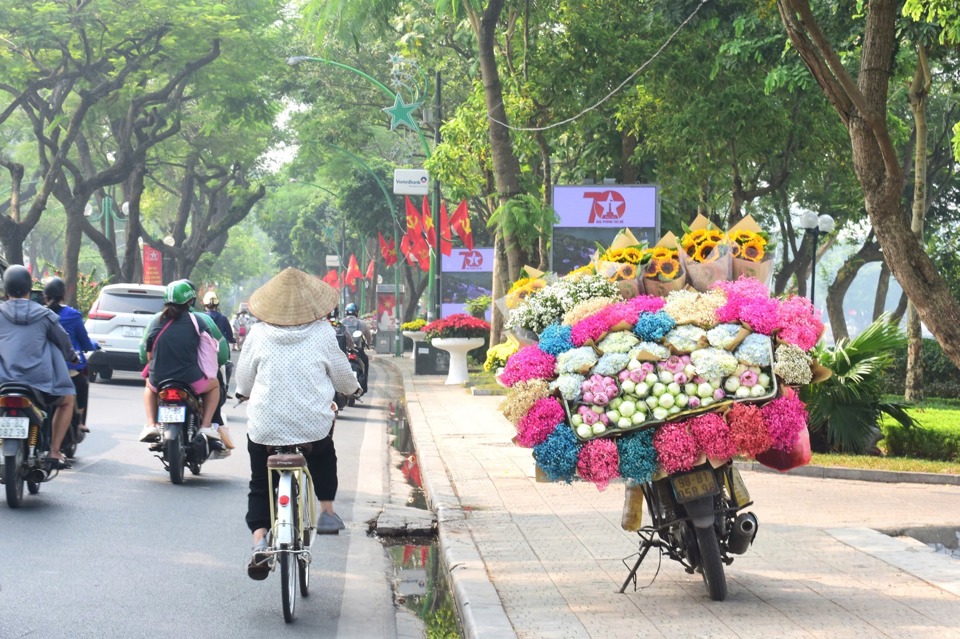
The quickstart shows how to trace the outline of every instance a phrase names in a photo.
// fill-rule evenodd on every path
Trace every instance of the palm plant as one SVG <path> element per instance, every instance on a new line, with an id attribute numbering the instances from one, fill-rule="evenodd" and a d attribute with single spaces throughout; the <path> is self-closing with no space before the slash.
<path id="1" fill-rule="evenodd" d="M 886 370 L 893 360 L 895 350 L 905 345 L 906 337 L 889 315 L 884 314 L 852 340 L 842 339 L 831 349 L 819 344 L 812 354 L 817 361 L 832 372 L 832 376 L 822 383 L 805 386 L 800 395 L 806 403 L 810 414 L 809 423 L 811 433 L 824 438 L 831 449 L 851 453 L 863 453 L 876 441 L 879 430 L 878 425 L 882 414 L 887 414 L 906 427 L 915 426 L 915 421 L 906 411 L 904 402 L 882 402 L 882 381 Z"/>

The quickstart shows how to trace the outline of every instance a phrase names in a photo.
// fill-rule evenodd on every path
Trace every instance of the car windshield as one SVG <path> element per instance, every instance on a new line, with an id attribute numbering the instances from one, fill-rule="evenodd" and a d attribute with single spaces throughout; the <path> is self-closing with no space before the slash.
<path id="1" fill-rule="evenodd" d="M 103 292 L 98 307 L 99 311 L 118 313 L 138 313 L 153 314 L 163 310 L 164 301 L 162 296 L 146 295 L 142 293 L 133 293 Z"/>

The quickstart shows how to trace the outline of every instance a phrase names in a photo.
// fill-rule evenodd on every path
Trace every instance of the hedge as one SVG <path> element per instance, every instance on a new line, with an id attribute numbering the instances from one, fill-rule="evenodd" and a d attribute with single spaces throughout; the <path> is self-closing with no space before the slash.
<path id="1" fill-rule="evenodd" d="M 928 397 L 936 397 L 955 398 L 960 397 L 960 370 L 944 353 L 938 342 L 932 339 L 924 339 L 922 344 L 924 369 L 923 378 L 924 394 Z M 885 373 L 884 393 L 902 396 L 904 392 L 906 372 L 906 347 L 894 351 L 894 361 Z"/>
<path id="2" fill-rule="evenodd" d="M 910 409 L 910 413 L 921 423 L 919 427 L 905 428 L 888 417 L 883 420 L 882 427 L 887 455 L 939 461 L 960 462 L 960 411 L 940 409 Z"/>

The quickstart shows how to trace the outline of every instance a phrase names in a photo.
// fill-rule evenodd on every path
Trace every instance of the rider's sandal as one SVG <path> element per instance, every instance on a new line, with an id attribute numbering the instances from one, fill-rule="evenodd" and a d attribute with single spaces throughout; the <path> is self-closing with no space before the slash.
<path id="1" fill-rule="evenodd" d="M 46 465 L 52 470 L 63 470 L 72 468 L 72 466 L 67 459 L 61 458 L 47 457 L 45 461 Z"/>
<path id="2" fill-rule="evenodd" d="M 265 580 L 268 576 L 270 571 L 269 560 L 269 555 L 265 553 L 269 549 L 266 537 L 263 537 L 253 548 L 253 554 L 247 568 L 248 575 L 251 579 L 258 580 Z"/>

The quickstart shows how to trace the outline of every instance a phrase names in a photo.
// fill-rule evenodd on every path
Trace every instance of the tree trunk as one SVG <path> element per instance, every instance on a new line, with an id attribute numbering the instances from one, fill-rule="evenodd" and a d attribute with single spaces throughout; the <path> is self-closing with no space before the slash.
<path id="1" fill-rule="evenodd" d="M 77 308 L 77 304 L 78 263 L 82 240 L 84 218 L 83 213 L 83 208 L 72 202 L 70 207 L 66 209 L 66 220 L 65 245 L 63 271 L 63 279 L 65 283 L 67 305 Z"/>
<path id="2" fill-rule="evenodd" d="M 491 296 L 494 301 L 491 319 L 491 330 L 489 344 L 493 346 L 501 343 L 504 329 L 505 318 L 499 307 L 495 302 L 506 295 L 507 289 L 504 284 L 501 274 L 505 272 L 503 265 L 505 258 L 503 251 L 503 242 L 501 234 L 498 231 L 494 236 L 494 267 Z"/>
<path id="3" fill-rule="evenodd" d="M 876 236 L 884 252 L 891 271 L 915 305 L 920 319 L 934 335 L 951 361 L 960 366 L 960 306 L 920 242 L 913 234 L 903 214 L 901 200 L 902 172 L 886 121 L 888 96 L 900 3 L 896 0 L 871 0 L 865 20 L 860 67 L 857 82 L 853 80 L 822 32 L 806 0 L 777 0 L 781 18 L 794 45 L 849 131 L 855 172 L 864 192 L 865 205 Z"/>
<path id="4" fill-rule="evenodd" d="M 872 320 L 876 321 L 885 310 L 886 306 L 886 301 L 889 291 L 890 272 L 885 260 L 881 262 L 881 270 L 879 275 L 872 316 Z"/>
<path id="5" fill-rule="evenodd" d="M 846 316 L 843 309 L 843 303 L 846 293 L 860 270 L 866 263 L 881 260 L 882 256 L 878 244 L 868 239 L 856 254 L 852 255 L 839 270 L 834 280 L 828 288 L 826 305 L 834 341 L 850 338 L 846 322 Z"/>
<path id="6" fill-rule="evenodd" d="M 927 134 L 926 101 L 931 84 L 930 73 L 925 49 L 921 44 L 918 48 L 918 59 L 914 78 L 909 91 L 909 100 L 915 123 L 914 189 L 911 222 L 911 230 L 918 240 L 923 244 L 923 227 L 927 196 Z M 921 322 L 913 302 L 909 300 L 906 313 L 908 340 L 904 399 L 909 402 L 920 402 L 924 396 Z"/>

